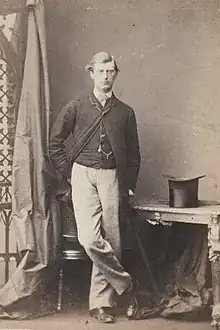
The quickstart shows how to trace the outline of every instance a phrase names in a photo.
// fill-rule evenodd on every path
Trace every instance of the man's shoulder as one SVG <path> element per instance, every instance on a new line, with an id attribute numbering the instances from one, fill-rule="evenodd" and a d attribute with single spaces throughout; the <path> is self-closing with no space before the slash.
<path id="1" fill-rule="evenodd" d="M 122 110 L 128 113 L 130 113 L 134 112 L 133 108 L 129 105 L 117 97 L 115 95 L 116 105 L 117 106 L 121 108 L 121 110 Z"/>
<path id="2" fill-rule="evenodd" d="M 84 96 L 77 96 L 74 98 L 65 103 L 64 107 L 63 108 L 65 112 L 65 110 L 67 111 L 71 111 L 71 110 L 79 108 L 82 104 L 88 103 L 89 99 L 89 98 L 88 94 L 86 97 L 86 95 Z"/>
<path id="3" fill-rule="evenodd" d="M 72 107 L 76 105 L 80 105 L 78 104 L 88 102 L 89 98 L 88 95 L 83 95 L 85 96 L 77 96 L 74 98 L 68 101 L 65 106 Z"/>
<path id="4" fill-rule="evenodd" d="M 82 95 L 76 96 L 75 101 L 77 103 L 84 103 L 87 102 L 85 103 L 89 102 L 90 98 L 90 95 L 86 94 L 84 94 Z"/>

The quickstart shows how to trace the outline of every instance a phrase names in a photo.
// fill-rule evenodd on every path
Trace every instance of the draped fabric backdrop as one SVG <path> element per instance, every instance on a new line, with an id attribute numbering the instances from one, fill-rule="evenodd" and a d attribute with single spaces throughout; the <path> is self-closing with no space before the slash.
<path id="1" fill-rule="evenodd" d="M 6 284 L 0 291 L 1 315 L 16 318 L 23 318 L 29 315 L 44 313 L 45 304 L 48 285 L 47 280 L 47 271 L 53 267 L 59 248 L 59 228 L 57 204 L 51 193 L 53 179 L 51 175 L 53 171 L 49 162 L 48 152 L 50 105 L 49 85 L 46 48 L 46 39 L 44 17 L 44 8 L 42 0 L 29 0 L 25 2 L 16 0 L 17 1 L 4 1 L 0 6 L 0 12 L 6 13 L 21 10 L 27 10 L 27 41 L 22 86 L 17 118 L 14 148 L 12 175 L 12 222 L 15 229 L 21 261 L 14 273 Z M 47 312 L 52 309 L 47 306 Z M 44 298 L 44 305 L 40 303 Z"/>

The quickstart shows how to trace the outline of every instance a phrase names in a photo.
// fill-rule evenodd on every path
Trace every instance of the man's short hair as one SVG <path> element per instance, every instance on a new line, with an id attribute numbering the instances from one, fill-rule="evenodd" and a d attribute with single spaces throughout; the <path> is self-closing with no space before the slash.
<path id="1" fill-rule="evenodd" d="M 105 52 L 101 52 L 96 54 L 92 57 L 92 58 L 89 64 L 87 65 L 86 66 L 86 70 L 90 72 L 91 71 L 93 71 L 95 63 L 106 63 L 113 62 L 114 64 L 114 68 L 117 73 L 119 70 L 118 66 L 115 59 L 110 53 Z"/>

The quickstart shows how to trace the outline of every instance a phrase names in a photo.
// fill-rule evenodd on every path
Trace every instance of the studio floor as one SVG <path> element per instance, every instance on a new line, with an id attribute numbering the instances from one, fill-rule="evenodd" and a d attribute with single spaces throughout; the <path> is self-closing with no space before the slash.
<path id="1" fill-rule="evenodd" d="M 133 321 L 129 321 L 123 317 L 119 317 L 114 325 L 106 325 L 100 324 L 88 316 L 87 308 L 80 309 L 72 307 L 72 308 L 53 315 L 47 316 L 40 318 L 26 321 L 22 321 L 0 320 L 0 329 L 4 329 L 41 330 L 86 330 L 84 329 L 93 330 L 97 330 L 105 328 L 113 328 L 116 330 L 147 330 L 145 329 L 154 330 L 203 330 L 212 329 L 208 320 L 201 322 L 190 322 L 169 320 L 161 318 L 147 320 Z"/>

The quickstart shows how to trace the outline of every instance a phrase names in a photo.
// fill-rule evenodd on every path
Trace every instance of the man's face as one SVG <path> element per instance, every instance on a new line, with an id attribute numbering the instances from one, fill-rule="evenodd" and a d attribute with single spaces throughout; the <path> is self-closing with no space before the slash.
<path id="1" fill-rule="evenodd" d="M 101 63 L 95 63 L 93 70 L 93 71 L 90 72 L 91 78 L 93 79 L 94 83 L 94 87 L 96 87 L 100 92 L 105 93 L 109 92 L 112 88 L 113 84 L 117 77 L 117 73 L 114 67 L 114 62 L 112 61 L 113 62 Z"/>

